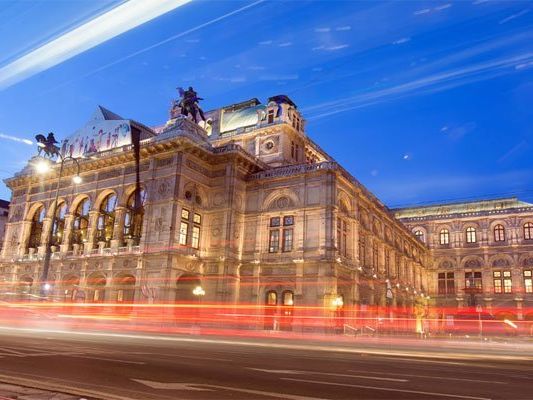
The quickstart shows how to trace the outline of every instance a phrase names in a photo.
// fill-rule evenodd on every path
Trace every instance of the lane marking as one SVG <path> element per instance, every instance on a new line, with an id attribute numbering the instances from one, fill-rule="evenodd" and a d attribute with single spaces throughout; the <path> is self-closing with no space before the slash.
<path id="1" fill-rule="evenodd" d="M 314 371 L 308 371 L 286 370 L 274 370 L 251 368 L 247 368 L 247 369 L 276 374 L 283 374 L 306 375 L 321 375 L 328 376 L 349 377 L 363 379 L 378 380 L 383 381 L 400 382 L 404 383 L 409 381 L 406 379 L 388 378 L 382 377 L 378 377 L 362 375 L 347 374 L 335 373 L 329 373 Z"/>
<path id="2" fill-rule="evenodd" d="M 292 400 L 329 400 L 327 399 L 281 393 L 264 391 L 249 389 L 225 386 L 209 384 L 174 382 L 158 382 L 132 378 L 132 380 L 139 383 L 150 387 L 154 389 L 167 390 L 199 391 L 213 391 L 212 388 L 217 389 L 244 393 L 263 396 Z"/>
<path id="3" fill-rule="evenodd" d="M 442 380 L 464 381 L 471 382 L 483 383 L 496 384 L 508 384 L 508 382 L 492 381 L 472 379 L 457 378 L 445 377 L 436 376 L 432 376 L 413 374 L 392 373 L 378 372 L 374 372 L 366 371 L 367 373 L 383 375 L 402 376 L 409 377 L 426 378 Z M 360 371 L 354 370 L 349 370 L 349 372 L 358 372 Z"/>
<path id="4" fill-rule="evenodd" d="M 434 396 L 439 397 L 459 398 L 463 399 L 478 400 L 491 400 L 493 399 L 482 397 L 476 397 L 470 396 L 441 393 L 401 389 L 378 387 L 359 385 L 339 383 L 320 381 L 307 380 L 303 379 L 287 378 L 279 378 L 282 380 L 311 383 L 316 384 L 336 386 L 350 387 L 357 388 L 384 391 L 397 392 L 417 394 Z"/>
<path id="5" fill-rule="evenodd" d="M 70 355 L 64 355 L 67 357 L 78 358 L 91 359 L 105 361 L 115 362 L 127 364 L 144 365 L 146 364 L 146 362 L 138 361 L 123 360 L 117 359 L 108 358 L 100 357 L 85 355 L 79 355 L 74 354 Z"/>

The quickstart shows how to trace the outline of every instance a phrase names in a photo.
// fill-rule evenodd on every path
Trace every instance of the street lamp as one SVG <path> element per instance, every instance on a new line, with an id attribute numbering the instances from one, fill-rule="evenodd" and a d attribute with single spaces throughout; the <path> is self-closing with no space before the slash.
<path id="1" fill-rule="evenodd" d="M 76 174 L 72 180 L 74 184 L 79 184 L 83 181 L 79 174 L 80 170 L 80 166 L 78 160 L 70 156 L 65 157 L 57 150 L 59 149 L 52 142 L 48 143 L 39 143 L 38 146 L 45 149 L 56 150 L 50 154 L 57 154 L 60 161 L 60 165 L 58 178 L 56 186 L 55 197 L 51 207 L 52 220 L 48 227 L 46 234 L 45 252 L 43 262 L 43 269 L 41 279 L 40 298 L 46 298 L 51 288 L 48 278 L 50 266 L 51 254 L 51 241 L 54 227 L 56 223 L 56 217 L 57 205 L 61 180 L 65 161 L 73 161 L 76 165 Z M 42 159 L 35 164 L 35 169 L 38 174 L 46 174 L 52 169 L 50 160 Z"/>
<path id="2" fill-rule="evenodd" d="M 205 295 L 205 291 L 201 286 L 197 286 L 192 290 L 193 295 L 198 296 L 203 296 Z"/>

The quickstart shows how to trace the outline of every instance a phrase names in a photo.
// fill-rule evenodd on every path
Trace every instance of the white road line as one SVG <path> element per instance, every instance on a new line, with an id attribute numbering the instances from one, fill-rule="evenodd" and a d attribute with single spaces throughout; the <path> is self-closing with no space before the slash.
<path id="1" fill-rule="evenodd" d="M 374 390 L 395 392 L 410 393 L 415 394 L 428 395 L 438 397 L 444 397 L 465 399 L 476 400 L 492 400 L 489 398 L 460 395 L 441 393 L 420 391 L 403 389 L 399 389 L 369 386 L 349 384 L 338 383 L 321 381 L 308 380 L 291 378 L 280 378 L 280 379 L 288 381 L 302 382 L 325 385 L 338 386 L 349 387 Z"/>
<path id="2" fill-rule="evenodd" d="M 107 358 L 85 355 L 65 354 L 65 356 L 75 358 L 93 359 L 96 360 L 107 361 L 121 363 L 127 364 L 144 365 L 146 364 L 146 362 L 136 361 L 125 360 L 108 358 Z M 63 354 L 57 354 L 60 356 Z"/>
<path id="3" fill-rule="evenodd" d="M 378 377 L 362 375 L 347 374 L 335 373 L 329 373 L 314 371 L 309 371 L 287 370 L 274 370 L 251 368 L 246 368 L 248 369 L 263 372 L 277 374 L 310 375 L 322 375 L 326 376 L 349 377 L 363 379 L 378 380 L 382 381 L 401 382 L 408 382 L 408 379 L 387 378 L 383 377 Z"/>
<path id="4" fill-rule="evenodd" d="M 481 383 L 498 384 L 509 384 L 506 382 L 495 381 L 481 380 L 474 379 L 454 378 L 448 377 L 432 376 L 413 374 L 392 373 L 376 372 L 364 371 L 367 373 L 382 375 L 403 376 L 408 377 L 425 378 L 441 380 L 446 380 L 461 381 Z M 360 371 L 354 370 L 349 370 L 349 372 L 358 372 Z"/>

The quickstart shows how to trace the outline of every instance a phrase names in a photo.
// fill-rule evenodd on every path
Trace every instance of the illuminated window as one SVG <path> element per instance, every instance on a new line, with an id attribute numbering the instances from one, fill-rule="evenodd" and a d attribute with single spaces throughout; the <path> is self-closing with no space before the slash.
<path id="1" fill-rule="evenodd" d="M 493 271 L 494 293 L 498 294 L 505 293 L 507 294 L 512 293 L 512 284 L 511 271 Z"/>
<path id="2" fill-rule="evenodd" d="M 529 294 L 533 293 L 533 277 L 532 270 L 524 270 L 523 273 L 524 281 L 524 285 L 525 293 L 529 293 Z"/>
<path id="3" fill-rule="evenodd" d="M 476 271 L 472 272 L 466 272 L 465 275 L 465 282 L 466 288 L 475 288 L 481 290 L 482 288 L 482 275 L 480 271 Z"/>
<path id="4" fill-rule="evenodd" d="M 284 291 L 282 294 L 282 301 L 284 306 L 293 306 L 294 304 L 294 293 L 291 291 Z"/>
<path id="5" fill-rule="evenodd" d="M 277 304 L 277 293 L 274 291 L 268 291 L 266 295 L 266 304 L 269 306 L 276 306 Z"/>
<path id="6" fill-rule="evenodd" d="M 143 220 L 143 211 L 144 205 L 146 198 L 146 192 L 142 189 L 139 194 L 139 199 L 137 200 L 141 203 L 137 206 L 135 203 L 135 191 L 129 196 L 126 207 L 126 211 L 124 223 L 124 237 L 129 239 L 134 238 L 137 242 L 140 238 Z"/>
<path id="7" fill-rule="evenodd" d="M 416 230 L 418 231 L 414 231 L 416 232 L 414 233 L 416 238 L 420 241 L 424 243 L 425 241 L 424 236 L 424 232 L 420 230 Z"/>
<path id="8" fill-rule="evenodd" d="M 455 286 L 454 273 L 452 272 L 440 272 L 442 273 L 438 273 L 438 294 L 444 295 L 449 294 L 454 294 L 455 292 Z"/>
<path id="9" fill-rule="evenodd" d="M 113 237 L 115 221 L 115 211 L 117 200 L 117 196 L 113 193 L 109 193 L 103 200 L 100 206 L 98 219 L 97 224 L 97 242 L 105 242 L 106 247 L 109 247 L 110 242 Z"/>
<path id="10" fill-rule="evenodd" d="M 496 242 L 500 242 L 505 241 L 505 229 L 503 225 L 499 224 L 494 227 L 494 241 Z"/>
<path id="11" fill-rule="evenodd" d="M 199 247 L 200 235 L 200 227 L 195 225 L 192 229 L 192 234 L 191 247 L 195 249 L 198 249 Z"/>
<path id="12" fill-rule="evenodd" d="M 62 243 L 65 225 L 65 220 L 67 209 L 67 205 L 63 201 L 56 209 L 55 217 L 53 223 L 52 233 L 51 240 L 51 245 L 58 246 Z"/>
<path id="13" fill-rule="evenodd" d="M 473 227 L 468 227 L 466 230 L 466 242 L 469 243 L 476 243 L 477 241 L 476 229 Z"/>
<path id="14" fill-rule="evenodd" d="M 442 245 L 448 245 L 450 241 L 450 237 L 449 230 L 447 229 L 443 229 L 440 231 L 439 238 L 439 243 Z"/>
<path id="15" fill-rule="evenodd" d="M 187 245 L 187 240 L 189 223 L 182 221 L 180 224 L 179 243 L 181 245 Z"/>
<path id="16" fill-rule="evenodd" d="M 525 223 L 523 227 L 524 239 L 527 240 L 532 240 L 533 238 L 533 223 L 529 222 L 527 223 Z"/>
<path id="17" fill-rule="evenodd" d="M 88 238 L 89 212 L 91 207 L 91 203 L 89 198 L 84 198 L 78 205 L 74 213 L 73 229 L 72 234 L 72 244 L 78 244 L 80 245 L 86 242 Z"/>
<path id="18" fill-rule="evenodd" d="M 179 245 L 188 245 L 189 239 L 190 236 L 190 246 L 194 249 L 198 249 L 200 244 L 201 226 L 202 220 L 202 216 L 197 213 L 192 213 L 186 209 L 182 209 L 181 213 L 181 217 L 179 239 Z M 191 230 L 190 234 L 189 232 L 190 228 Z"/>
<path id="19" fill-rule="evenodd" d="M 268 249 L 269 253 L 275 253 L 280 251 L 280 238 L 282 239 L 281 248 L 282 252 L 289 252 L 293 250 L 293 234 L 294 216 L 275 217 L 270 218 L 269 229 L 269 238 Z"/>
<path id="20" fill-rule="evenodd" d="M 43 223 L 45 216 L 45 208 L 41 205 L 34 213 L 32 220 L 30 232 L 30 236 L 28 246 L 30 248 L 37 248 L 41 243 L 41 239 L 43 227 Z"/>
<path id="21" fill-rule="evenodd" d="M 345 257 L 348 255 L 347 242 L 348 244 L 348 231 L 347 222 L 341 218 L 337 218 L 337 247 L 339 254 Z"/>

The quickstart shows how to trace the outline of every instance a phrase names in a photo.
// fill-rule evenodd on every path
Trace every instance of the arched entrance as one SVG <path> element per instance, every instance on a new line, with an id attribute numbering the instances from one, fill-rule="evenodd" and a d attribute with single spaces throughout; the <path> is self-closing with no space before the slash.
<path id="1" fill-rule="evenodd" d="M 186 274 L 179 277 L 176 282 L 176 286 L 175 301 L 178 303 L 196 303 L 200 301 L 201 296 L 200 294 L 201 292 L 194 289 L 201 288 L 201 282 L 199 276 L 195 275 L 188 275 Z"/>
<path id="2" fill-rule="evenodd" d="M 34 279 L 29 276 L 22 276 L 19 280 L 18 284 L 17 285 L 17 296 L 20 301 L 30 300 L 29 299 L 34 281 L 32 280 Z"/>
<path id="3" fill-rule="evenodd" d="M 79 289 L 80 279 L 78 276 L 72 275 L 66 275 L 61 282 L 62 286 L 63 298 L 65 302 L 71 302 L 76 299 L 76 295 Z"/>
<path id="4" fill-rule="evenodd" d="M 99 273 L 95 273 L 90 275 L 87 279 L 87 290 L 88 294 L 87 299 L 88 302 L 93 302 L 97 303 L 105 301 L 105 287 L 107 282 L 106 278 L 103 274 Z"/>
<path id="5" fill-rule="evenodd" d="M 269 330 L 292 330 L 294 311 L 294 292 L 291 290 L 269 290 L 265 292 L 264 326 L 264 329 Z"/>
<path id="6" fill-rule="evenodd" d="M 116 303 L 134 303 L 135 287 L 136 279 L 133 275 L 127 274 L 123 274 L 115 277 L 114 283 L 116 291 Z"/>

